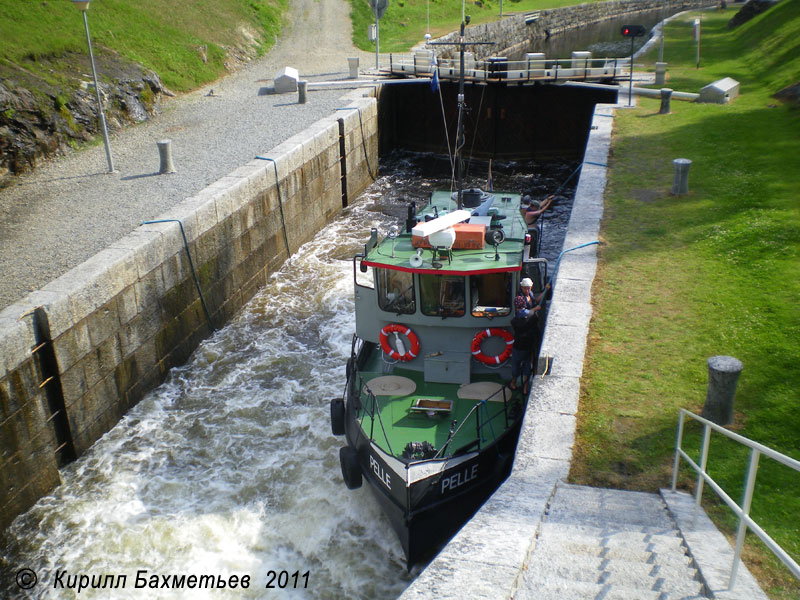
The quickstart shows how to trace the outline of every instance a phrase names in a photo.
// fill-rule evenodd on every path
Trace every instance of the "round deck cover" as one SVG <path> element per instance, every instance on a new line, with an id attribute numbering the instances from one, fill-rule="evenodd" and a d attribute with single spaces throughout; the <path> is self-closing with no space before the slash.
<path id="1" fill-rule="evenodd" d="M 457 393 L 458 398 L 474 400 L 482 400 L 488 398 L 492 401 L 502 402 L 504 400 L 503 396 L 505 393 L 506 399 L 510 399 L 512 393 L 500 383 L 492 382 L 473 382 L 475 383 L 466 384 L 460 387 Z M 504 389 L 503 393 L 497 393 L 502 387 Z"/>
<path id="2" fill-rule="evenodd" d="M 414 381 L 405 377 L 388 375 L 390 376 L 381 376 L 368 381 L 366 385 L 375 395 L 382 396 L 409 395 L 413 393 L 416 389 L 416 385 Z"/>

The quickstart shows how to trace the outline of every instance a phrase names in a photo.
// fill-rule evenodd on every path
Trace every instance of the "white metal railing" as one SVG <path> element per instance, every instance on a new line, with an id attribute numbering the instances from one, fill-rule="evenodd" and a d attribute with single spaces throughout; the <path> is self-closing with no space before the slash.
<path id="1" fill-rule="evenodd" d="M 469 59 L 465 60 L 464 75 L 467 81 L 482 81 L 497 80 L 510 81 L 518 83 L 534 81 L 585 81 L 610 79 L 628 76 L 631 63 L 629 58 L 573 58 L 566 59 L 552 59 L 532 58 L 516 61 L 509 61 L 505 59 L 490 58 L 482 60 Z M 434 64 L 431 53 L 423 51 L 412 54 L 390 54 L 389 73 L 406 76 L 432 77 L 435 70 L 440 79 L 457 79 L 460 75 L 460 59 L 438 58 Z"/>
<path id="2" fill-rule="evenodd" d="M 718 494 L 739 518 L 739 523 L 733 562 L 729 583 L 729 590 L 734 588 L 742 546 L 747 529 L 752 530 L 761 540 L 789 569 L 796 577 L 800 579 L 800 565 L 767 534 L 749 515 L 758 467 L 759 459 L 762 454 L 800 472 L 800 462 L 765 446 L 735 433 L 731 432 L 712 422 L 684 409 L 680 409 L 671 490 L 676 491 L 679 463 L 681 456 L 698 474 L 695 498 L 696 505 L 700 503 L 705 482 Z M 736 442 L 751 448 L 750 458 L 741 507 L 706 473 L 710 436 L 712 430 L 717 432 Z M 681 447 L 686 415 L 704 425 L 703 439 L 700 454 L 700 465 L 696 464 Z"/>

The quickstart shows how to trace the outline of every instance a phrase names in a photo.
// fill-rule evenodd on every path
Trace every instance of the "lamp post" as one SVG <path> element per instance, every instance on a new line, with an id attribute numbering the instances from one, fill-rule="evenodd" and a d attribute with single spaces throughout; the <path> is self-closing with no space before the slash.
<path id="1" fill-rule="evenodd" d="M 663 62 L 664 37 L 665 35 L 665 0 L 662 0 L 661 15 L 661 32 L 659 50 L 659 55 L 658 62 Z"/>
<path id="2" fill-rule="evenodd" d="M 88 49 L 92 70 L 100 120 L 108 166 L 108 172 L 111 173 L 115 172 L 108 136 L 107 128 L 103 110 L 92 49 L 86 12 L 88 9 L 91 0 L 72 0 L 75 7 L 82 12 L 86 35 Z"/>

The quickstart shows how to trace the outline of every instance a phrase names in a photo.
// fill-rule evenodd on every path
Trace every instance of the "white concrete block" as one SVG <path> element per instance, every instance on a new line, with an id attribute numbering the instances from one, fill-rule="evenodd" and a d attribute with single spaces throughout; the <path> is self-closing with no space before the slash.
<path id="1" fill-rule="evenodd" d="M 299 74 L 297 69 L 286 66 L 274 77 L 274 88 L 276 93 L 284 93 L 297 92 L 298 88 Z"/>

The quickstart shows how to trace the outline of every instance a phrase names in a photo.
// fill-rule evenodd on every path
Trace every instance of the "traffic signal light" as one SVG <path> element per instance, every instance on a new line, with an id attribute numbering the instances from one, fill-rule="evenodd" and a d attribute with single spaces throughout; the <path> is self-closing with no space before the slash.
<path id="1" fill-rule="evenodd" d="M 646 31 L 644 26 L 640 25 L 624 25 L 621 29 L 621 35 L 625 37 L 640 37 L 645 35 Z"/>

